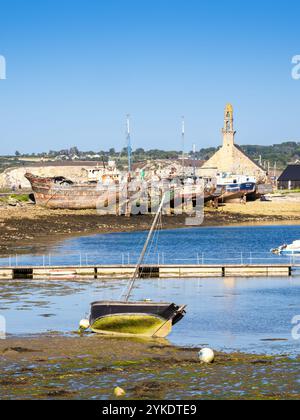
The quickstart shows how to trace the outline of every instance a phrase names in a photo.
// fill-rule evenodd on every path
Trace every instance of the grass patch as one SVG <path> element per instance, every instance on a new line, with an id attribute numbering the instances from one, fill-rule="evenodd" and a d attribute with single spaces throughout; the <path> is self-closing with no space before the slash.
<path id="1" fill-rule="evenodd" d="M 275 194 L 281 193 L 282 194 L 287 194 L 300 193 L 300 187 L 299 189 L 289 190 L 277 190 L 276 189 Z"/>
<path id="2" fill-rule="evenodd" d="M 8 195 L 4 197 L 0 197 L 0 203 L 7 204 L 12 200 L 21 203 L 28 203 L 30 200 L 30 198 L 28 194 L 11 194 L 13 195 Z"/>
<path id="3" fill-rule="evenodd" d="M 13 194 L 9 196 L 11 197 L 9 198 L 14 199 L 20 202 L 28 202 L 29 200 L 29 195 L 27 194 Z"/>

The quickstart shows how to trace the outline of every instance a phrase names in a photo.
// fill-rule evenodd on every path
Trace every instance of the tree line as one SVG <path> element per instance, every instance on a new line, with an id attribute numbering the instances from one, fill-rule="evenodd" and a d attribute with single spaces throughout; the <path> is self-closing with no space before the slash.
<path id="1" fill-rule="evenodd" d="M 273 166 L 276 162 L 277 168 L 283 168 L 290 163 L 300 162 L 300 142 L 282 142 L 284 143 L 266 146 L 258 145 L 245 145 L 241 147 L 246 154 L 254 160 L 262 164 L 269 164 Z M 59 150 L 58 151 L 52 150 L 46 153 L 21 154 L 18 150 L 15 154 L 16 158 L 21 157 L 27 157 L 54 158 L 63 160 L 77 158 L 75 159 L 104 161 L 113 160 L 126 161 L 128 152 L 126 147 L 119 151 L 111 147 L 109 150 L 91 151 L 82 151 L 75 147 Z M 162 159 L 178 159 L 181 155 L 183 151 L 173 150 L 168 151 L 157 149 L 144 150 L 142 147 L 132 151 L 132 159 L 137 162 L 140 161 Z M 194 153 L 192 151 L 186 152 L 186 156 L 192 158 L 199 160 L 207 160 L 220 148 L 212 147 L 207 148 L 202 148 Z"/>

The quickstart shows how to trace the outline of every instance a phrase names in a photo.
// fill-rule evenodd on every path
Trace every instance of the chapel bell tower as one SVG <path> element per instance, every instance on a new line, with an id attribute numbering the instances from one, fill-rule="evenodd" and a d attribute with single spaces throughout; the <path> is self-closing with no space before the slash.
<path id="1" fill-rule="evenodd" d="M 223 146 L 233 146 L 235 142 L 234 138 L 236 133 L 234 130 L 234 126 L 233 121 L 234 123 L 233 112 L 233 107 L 231 104 L 227 104 L 225 109 L 224 120 L 224 127 L 222 131 L 223 135 Z"/>

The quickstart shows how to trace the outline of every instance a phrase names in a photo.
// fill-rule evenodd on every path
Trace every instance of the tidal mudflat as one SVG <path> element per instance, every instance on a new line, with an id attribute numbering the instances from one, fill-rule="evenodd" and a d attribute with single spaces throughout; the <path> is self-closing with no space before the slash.
<path id="1" fill-rule="evenodd" d="M 254 279 L 150 280 L 138 281 L 133 297 L 139 299 L 150 297 L 159 301 L 166 297 L 188 304 L 187 316 L 174 330 L 168 339 L 150 341 L 106 338 L 92 334 L 80 336 L 76 333 L 79 319 L 85 315 L 92 300 L 119 296 L 127 281 L 94 282 L 36 281 L 13 281 L 8 284 L 1 283 L 0 312 L 7 320 L 8 335 L 6 340 L 0 340 L 0 374 L 1 398 L 12 399 L 114 399 L 113 390 L 116 385 L 126 389 L 126 398 L 187 399 L 191 398 L 208 399 L 298 399 L 300 395 L 299 356 L 300 342 L 293 340 L 291 319 L 299 312 L 300 278 L 286 279 Z M 199 364 L 198 351 L 202 346 L 209 346 L 217 350 L 216 363 L 208 366 Z"/>
<path id="2" fill-rule="evenodd" d="M 105 338 L 93 335 L 81 337 L 63 337 L 56 334 L 47 334 L 43 336 L 19 339 L 10 338 L 0 342 L 0 375 L 1 399 L 114 399 L 113 391 L 116 386 L 122 387 L 126 392 L 124 399 L 260 399 L 300 399 L 300 383 L 299 378 L 300 358 L 291 358 L 280 356 L 264 356 L 235 353 L 227 354 L 217 353 L 215 363 L 211 365 L 200 365 L 197 354 L 198 348 L 175 347 L 163 342 Z"/>

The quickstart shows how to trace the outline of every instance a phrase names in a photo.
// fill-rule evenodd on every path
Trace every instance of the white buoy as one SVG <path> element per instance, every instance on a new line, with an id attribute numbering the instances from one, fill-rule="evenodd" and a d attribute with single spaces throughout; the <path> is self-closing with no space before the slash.
<path id="1" fill-rule="evenodd" d="M 126 394 L 125 390 L 119 387 L 117 387 L 114 389 L 114 393 L 115 397 L 120 398 L 125 396 Z"/>
<path id="2" fill-rule="evenodd" d="M 89 329 L 90 328 L 90 324 L 89 320 L 85 319 L 84 319 L 80 321 L 79 326 L 81 331 L 84 331 Z"/>
<path id="3" fill-rule="evenodd" d="M 199 353 L 199 358 L 202 363 L 204 363 L 208 364 L 213 363 L 215 359 L 215 355 L 213 350 L 208 348 L 203 348 Z"/>

